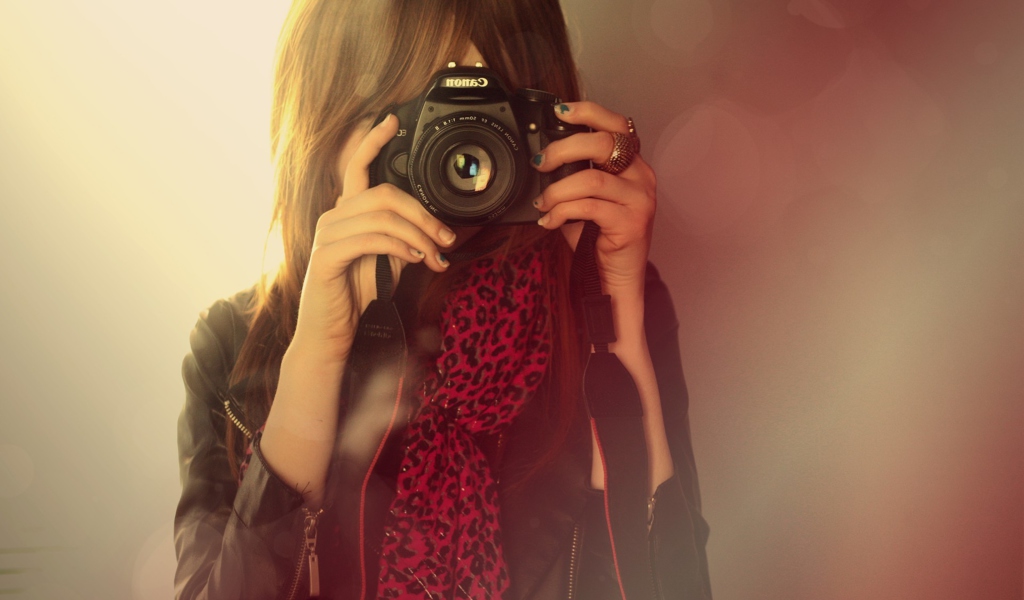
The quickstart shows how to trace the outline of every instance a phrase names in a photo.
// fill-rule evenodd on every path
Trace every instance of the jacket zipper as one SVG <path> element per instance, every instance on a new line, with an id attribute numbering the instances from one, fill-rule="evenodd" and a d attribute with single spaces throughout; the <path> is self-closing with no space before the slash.
<path id="1" fill-rule="evenodd" d="M 649 563 L 652 586 L 652 591 L 654 600 L 662 600 L 663 596 L 659 588 L 659 584 L 655 569 L 656 550 L 654 546 L 654 537 L 652 533 L 657 495 L 652 495 L 648 501 L 648 516 L 647 525 L 649 545 Z"/>
<path id="2" fill-rule="evenodd" d="M 304 525 L 304 538 L 301 545 L 299 557 L 296 563 L 296 569 L 287 599 L 295 600 L 304 565 L 308 565 L 310 582 L 308 598 L 320 597 L 319 563 L 316 551 L 318 519 L 323 512 L 322 508 L 314 513 L 307 508 L 301 508 L 305 514 Z"/>
<path id="3" fill-rule="evenodd" d="M 574 600 L 576 592 L 576 582 L 579 554 L 579 547 L 581 528 L 577 522 L 573 529 L 573 537 L 570 557 L 568 587 L 568 600 Z"/>
<path id="4" fill-rule="evenodd" d="M 221 394 L 221 399 L 227 416 L 234 424 L 247 438 L 251 440 L 253 436 L 249 429 L 240 421 L 231 408 L 229 398 Z"/>
<path id="5" fill-rule="evenodd" d="M 579 549 L 581 533 L 581 527 L 577 522 L 573 530 L 573 537 L 570 557 L 567 600 L 574 600 L 576 593 L 576 581 L 578 572 Z M 653 525 L 656 496 L 651 496 L 648 502 L 648 519 L 647 524 L 649 540 L 650 558 L 649 564 L 653 595 L 655 600 L 662 600 L 663 596 L 660 591 L 654 565 L 655 556 L 654 541 L 651 533 Z"/>

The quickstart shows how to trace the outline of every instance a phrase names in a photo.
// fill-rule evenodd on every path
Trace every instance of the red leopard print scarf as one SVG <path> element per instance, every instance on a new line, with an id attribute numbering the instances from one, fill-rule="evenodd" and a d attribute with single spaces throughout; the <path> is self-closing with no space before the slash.
<path id="1" fill-rule="evenodd" d="M 497 485 L 486 458 L 472 436 L 478 433 L 497 434 L 511 423 L 540 384 L 550 360 L 549 313 L 545 300 L 543 263 L 537 248 L 526 248 L 504 260 L 481 259 L 471 266 L 463 284 L 449 293 L 441 318 L 443 343 L 439 357 L 417 393 L 421 409 L 404 434 L 405 449 L 397 481 L 397 494 L 391 505 L 381 553 L 377 598 L 444 598 L 499 599 L 510 583 L 502 551 Z M 253 453 L 249 445 L 238 476 L 240 482 Z"/>
<path id="2" fill-rule="evenodd" d="M 441 318 L 443 342 L 439 358 L 418 392 L 422 407 L 405 432 L 405 448 L 397 483 L 397 494 L 390 507 L 381 557 L 377 598 L 500 598 L 510 583 L 502 552 L 497 485 L 485 456 L 472 437 L 475 433 L 497 434 L 510 424 L 540 384 L 549 362 L 550 344 L 543 267 L 537 248 L 527 248 L 503 261 L 481 259 L 471 267 L 463 285 L 449 293 Z"/>

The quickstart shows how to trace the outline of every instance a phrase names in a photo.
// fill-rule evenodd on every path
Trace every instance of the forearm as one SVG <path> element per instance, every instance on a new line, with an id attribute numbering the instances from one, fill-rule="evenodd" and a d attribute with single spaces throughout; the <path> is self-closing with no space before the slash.
<path id="1" fill-rule="evenodd" d="M 322 503 L 325 484 L 335 441 L 339 409 L 339 396 L 344 363 L 323 360 L 320 356 L 293 343 L 284 355 L 277 391 L 267 419 L 261 442 L 261 449 L 268 466 L 277 476 L 302 494 L 308 508 L 318 508 Z"/>
<path id="2" fill-rule="evenodd" d="M 609 345 L 609 350 L 615 353 L 635 382 L 639 393 L 643 409 L 643 423 L 647 446 L 650 494 L 654 492 L 661 483 L 670 478 L 674 470 L 662 415 L 660 394 L 644 330 L 644 307 L 642 283 L 637 289 L 610 291 L 617 341 Z M 594 439 L 591 485 L 597 489 L 604 489 L 604 467 Z"/>

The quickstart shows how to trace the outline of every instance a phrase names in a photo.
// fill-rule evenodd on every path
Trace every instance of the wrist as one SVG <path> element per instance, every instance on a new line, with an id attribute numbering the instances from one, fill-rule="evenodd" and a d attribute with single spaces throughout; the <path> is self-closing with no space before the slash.
<path id="1" fill-rule="evenodd" d="M 616 341 L 609 345 L 609 349 L 619 355 L 627 353 L 631 354 L 646 349 L 646 339 L 644 325 L 644 298 L 642 286 L 627 288 L 613 289 L 608 292 L 611 297 L 612 313 L 615 327 Z"/>
<path id="2" fill-rule="evenodd" d="M 345 365 L 324 357 L 322 353 L 310 352 L 303 346 L 292 344 L 286 351 L 282 361 L 275 397 L 270 409 L 265 426 L 264 437 L 279 441 L 285 439 L 284 444 L 333 444 L 339 406 L 339 394 Z"/>

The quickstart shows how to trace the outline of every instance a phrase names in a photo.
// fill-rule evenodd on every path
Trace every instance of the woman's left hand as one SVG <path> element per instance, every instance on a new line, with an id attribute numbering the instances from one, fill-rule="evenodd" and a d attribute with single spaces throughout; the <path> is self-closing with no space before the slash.
<path id="1" fill-rule="evenodd" d="M 548 186 L 535 201 L 535 207 L 547 214 L 537 222 L 546 229 L 560 227 L 574 250 L 584 223 L 565 223 L 573 219 L 594 221 L 601 229 L 596 244 L 596 254 L 606 292 L 614 296 L 619 293 L 642 294 L 656 204 L 656 176 L 650 167 L 638 153 L 627 168 L 616 176 L 595 168 L 575 173 Z M 556 117 L 568 123 L 588 126 L 595 130 L 591 133 L 578 133 L 551 143 L 533 161 L 534 167 L 543 172 L 550 172 L 567 163 L 588 159 L 599 165 L 607 162 L 612 153 L 614 141 L 612 132 L 627 134 L 629 130 L 626 118 L 593 102 L 582 101 L 555 105 Z"/>

